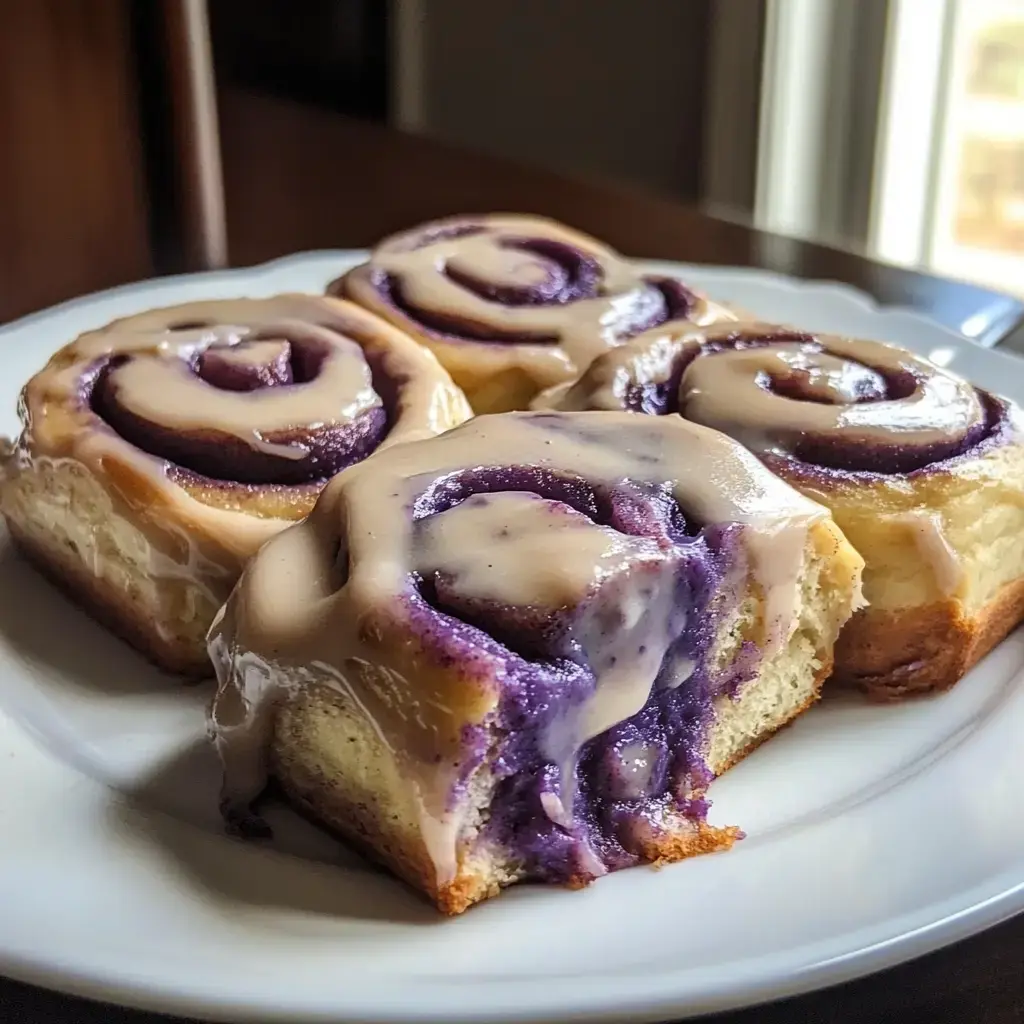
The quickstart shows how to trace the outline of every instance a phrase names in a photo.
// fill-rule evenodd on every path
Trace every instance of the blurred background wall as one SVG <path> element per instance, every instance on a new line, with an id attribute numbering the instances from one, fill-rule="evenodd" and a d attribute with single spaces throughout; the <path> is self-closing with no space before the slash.
<path id="1" fill-rule="evenodd" d="M 520 0 L 513 4 L 473 0 L 3 0 L 0 17 L 0 318 L 121 280 L 188 268 L 230 250 L 230 238 L 203 237 L 198 257 L 192 227 L 216 210 L 220 160 L 233 183 L 271 173 L 254 157 L 246 98 L 270 95 L 300 108 L 423 134 L 531 164 L 702 204 L 721 216 L 1024 293 L 1024 0 Z M 208 61 L 208 100 L 194 68 Z"/>
<path id="2" fill-rule="evenodd" d="M 690 199 L 699 195 L 711 0 L 572 3 L 526 0 L 511 4 L 491 4 L 470 0 L 420 0 L 419 4 L 398 6 L 404 48 L 395 79 L 402 94 L 396 98 L 396 112 L 406 125 L 448 141 L 475 146 L 517 160 L 548 165 L 558 169 L 630 181 Z"/>

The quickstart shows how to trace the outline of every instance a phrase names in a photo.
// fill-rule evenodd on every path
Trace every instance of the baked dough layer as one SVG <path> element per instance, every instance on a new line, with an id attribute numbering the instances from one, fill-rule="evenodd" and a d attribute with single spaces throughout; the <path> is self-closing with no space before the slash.
<path id="1" fill-rule="evenodd" d="M 226 574 L 220 586 L 209 576 L 204 581 L 183 571 L 162 576 L 153 561 L 156 555 L 144 533 L 134 526 L 128 516 L 116 511 L 116 500 L 92 474 L 78 463 L 69 461 L 40 465 L 34 473 L 21 475 L 6 488 L 2 507 L 13 543 L 42 573 L 99 622 L 141 652 L 149 660 L 165 671 L 197 679 L 211 674 L 204 636 L 218 608 L 228 596 L 235 577 Z"/>
<path id="2" fill-rule="evenodd" d="M 529 880 L 522 866 L 500 848 L 474 842 L 487 820 L 495 783 L 485 766 L 470 783 L 468 798 L 474 805 L 461 835 L 456 877 L 440 882 L 420 829 L 420 813 L 402 766 L 358 704 L 343 692 L 324 686 L 311 686 L 281 706 L 275 721 L 270 756 L 270 771 L 291 802 L 314 820 L 427 896 L 446 914 L 456 914 L 516 883 Z M 757 675 L 734 698 L 724 694 L 717 699 L 705 753 L 712 772 L 719 777 L 815 704 L 832 669 L 831 642 L 842 616 L 841 604 L 850 600 L 850 585 L 855 563 L 831 529 L 820 528 L 810 537 L 808 567 L 802 583 L 800 622 L 787 645 L 763 663 Z M 678 814 L 662 820 L 663 830 L 652 832 L 642 851 L 643 861 L 656 866 L 731 848 L 742 833 L 736 825 L 716 826 Z M 719 661 L 724 665 L 737 656 L 741 639 L 752 630 L 765 609 L 753 590 L 738 615 L 720 628 Z M 569 880 L 569 887 L 584 887 L 589 880 L 582 877 Z"/>
<path id="3" fill-rule="evenodd" d="M 801 491 L 830 508 L 836 522 L 865 559 L 864 593 L 867 604 L 845 627 L 836 648 L 836 678 L 861 688 L 874 699 L 886 701 L 947 690 L 1024 619 L 1024 444 L 1011 442 L 977 455 L 969 455 L 911 476 L 868 477 L 840 474 L 816 480 L 812 474 L 772 466 Z"/>
<path id="4" fill-rule="evenodd" d="M 362 846 L 451 914 L 507 885 L 531 879 L 578 887 L 612 870 L 729 848 L 738 828 L 708 824 L 704 795 L 710 782 L 813 703 L 832 663 L 835 638 L 860 601 L 861 560 L 823 508 L 801 496 L 725 435 L 676 419 L 585 412 L 481 416 L 441 437 L 393 448 L 340 475 L 325 491 L 309 519 L 274 538 L 252 562 L 210 634 L 219 683 L 209 722 L 224 768 L 222 804 L 228 824 L 245 833 L 266 829 L 253 805 L 272 776 L 305 812 Z"/>
<path id="5" fill-rule="evenodd" d="M 203 301 L 142 312 L 84 334 L 56 352 L 22 390 L 22 434 L 16 446 L 0 446 L 0 508 L 16 544 L 74 599 L 164 670 L 191 676 L 211 674 L 205 634 L 248 560 L 271 537 L 309 512 L 328 478 L 374 449 L 441 432 L 470 417 L 469 404 L 434 357 L 402 333 L 359 307 L 340 300 L 297 294 L 261 299 Z"/>

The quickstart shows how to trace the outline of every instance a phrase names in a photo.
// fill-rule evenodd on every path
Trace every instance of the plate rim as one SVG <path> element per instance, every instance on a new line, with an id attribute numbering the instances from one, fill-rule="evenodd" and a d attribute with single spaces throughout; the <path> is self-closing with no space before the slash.
<path id="1" fill-rule="evenodd" d="M 779 980 L 749 978 L 739 990 L 700 1007 L 684 1006 L 665 996 L 643 1005 L 626 995 L 630 1005 L 582 1010 L 586 1020 L 648 1021 L 658 1017 L 700 1014 L 765 1004 L 842 983 L 915 959 L 980 933 L 1024 911 L 1024 863 L 1017 882 L 979 902 L 904 933 L 792 974 L 781 985 Z M 56 967 L 12 958 L 0 948 L 0 974 L 61 993 L 95 999 L 143 1010 L 220 1020 L 236 1018 L 240 1014 L 250 1019 L 319 1021 L 328 1019 L 325 1014 L 298 1014 L 283 1007 L 255 1007 L 241 1000 L 199 1001 L 193 996 L 163 992 L 137 984 L 85 976 L 62 964 Z M 68 300 L 1 325 L 0 340 L 64 315 L 85 310 L 103 301 L 132 295 L 160 297 L 161 292 L 201 282 L 262 280 L 307 264 L 332 261 L 352 262 L 366 257 L 365 249 L 321 249 L 289 254 L 250 266 L 167 276 L 127 283 Z M 637 260 L 644 265 L 673 269 L 675 273 L 753 278 L 790 291 L 830 292 L 874 315 L 908 317 L 965 345 L 986 353 L 984 359 L 1000 361 L 1018 375 L 1024 374 L 1024 362 L 1017 356 L 989 348 L 909 307 L 885 305 L 854 286 L 827 279 L 806 279 L 753 267 L 689 263 L 666 260 Z M 582 1012 L 565 1005 L 524 1017 L 520 1011 L 494 1014 L 490 1008 L 486 1020 L 528 1020 L 538 1022 L 564 1018 L 565 1012 Z M 438 1020 L 437 1014 L 428 1013 L 405 1020 Z M 364 1018 L 379 1021 L 398 1019 L 390 1015 Z M 523 984 L 508 978 L 503 984 Z M 61 768 L 77 778 L 67 765 Z"/>

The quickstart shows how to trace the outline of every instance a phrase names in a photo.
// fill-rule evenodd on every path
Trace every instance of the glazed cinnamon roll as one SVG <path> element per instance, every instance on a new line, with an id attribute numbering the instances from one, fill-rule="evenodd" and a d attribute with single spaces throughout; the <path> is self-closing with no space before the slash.
<path id="1" fill-rule="evenodd" d="M 209 722 L 225 770 L 222 807 L 230 827 L 249 835 L 267 833 L 252 804 L 272 776 L 298 806 L 375 857 L 452 914 L 522 879 L 581 886 L 611 870 L 729 848 L 739 832 L 708 824 L 705 793 L 711 780 L 812 704 L 831 663 L 834 638 L 859 601 L 861 561 L 822 507 L 801 496 L 725 435 L 674 419 L 653 420 L 625 414 L 505 414 L 479 417 L 437 438 L 391 448 L 331 482 L 307 520 L 275 537 L 251 563 L 209 634 L 219 685 Z"/>
<path id="2" fill-rule="evenodd" d="M 832 511 L 837 523 L 866 560 L 864 587 L 868 604 L 845 629 L 836 651 L 836 674 L 882 700 L 947 689 L 1024 617 L 1024 444 L 1020 411 L 1010 403 L 905 350 L 876 342 L 795 332 L 753 323 L 700 330 L 678 323 L 646 334 L 597 360 L 577 382 L 539 397 L 537 407 L 634 411 L 653 415 L 672 414 L 723 431 L 757 454 L 771 470 Z"/>
<path id="3" fill-rule="evenodd" d="M 454 216 L 391 236 L 377 245 L 368 261 L 331 284 L 329 292 L 349 298 L 392 322 L 433 350 L 479 414 L 525 408 L 539 390 L 575 377 L 594 357 L 632 335 L 671 319 L 686 319 L 699 325 L 736 317 L 676 279 L 644 274 L 598 240 L 547 219 L 517 215 Z"/>
<path id="4" fill-rule="evenodd" d="M 199 302 L 131 316 L 84 335 L 59 351 L 22 391 L 23 433 L 0 473 L 0 508 L 15 543 L 87 608 L 165 669 L 190 675 L 209 672 L 204 635 L 248 558 L 282 527 L 309 512 L 326 480 L 380 448 L 443 431 L 471 414 L 464 397 L 430 353 L 380 319 L 349 303 L 313 296 L 285 295 L 271 299 Z"/>

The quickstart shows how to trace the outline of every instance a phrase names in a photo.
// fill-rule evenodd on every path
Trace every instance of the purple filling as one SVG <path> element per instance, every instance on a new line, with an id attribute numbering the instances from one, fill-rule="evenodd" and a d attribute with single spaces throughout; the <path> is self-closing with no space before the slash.
<path id="1" fill-rule="evenodd" d="M 540 282 L 528 287 L 490 282 L 454 265 L 445 266 L 441 272 L 451 280 L 481 300 L 508 307 L 542 307 L 561 306 L 605 296 L 600 265 L 596 260 L 566 244 L 552 240 L 508 238 L 498 243 L 504 248 L 517 250 L 540 257 L 546 272 Z M 375 269 L 371 274 L 371 282 L 382 299 L 426 331 L 444 340 L 522 344 L 558 344 L 560 337 L 504 330 L 494 323 L 474 321 L 455 312 L 421 309 L 406 296 L 400 277 Z M 681 319 L 689 316 L 697 302 L 697 296 L 682 283 L 671 278 L 650 277 L 615 311 L 619 319 L 612 327 L 618 340 L 624 340 L 673 319 Z"/>
<path id="2" fill-rule="evenodd" d="M 738 331 L 733 334 L 717 337 L 707 342 L 698 350 L 693 350 L 676 360 L 666 380 L 652 383 L 634 383 L 629 386 L 624 397 L 624 409 L 630 411 L 659 416 L 678 413 L 680 384 L 687 368 L 698 357 L 728 350 L 743 350 L 766 347 L 779 344 L 804 344 L 816 351 L 822 351 L 822 346 L 809 335 L 799 333 L 787 332 L 752 337 Z"/>
<path id="3" fill-rule="evenodd" d="M 649 699 L 638 714 L 585 744 L 575 767 L 571 830 L 553 822 L 545 812 L 541 795 L 554 791 L 560 767 L 544 759 L 538 741 L 557 702 L 550 686 L 510 671 L 499 713 L 500 728 L 505 737 L 498 761 L 499 781 L 483 841 L 494 840 L 522 861 L 530 877 L 555 882 L 589 880 L 598 874 L 588 865 L 587 850 L 593 851 L 609 871 L 641 862 L 645 840 L 656 834 L 665 811 L 671 809 L 698 822 L 706 817 L 708 802 L 691 798 L 712 780 L 701 753 L 713 718 L 713 699 L 726 688 L 723 680 L 712 680 L 707 660 L 723 609 L 712 604 L 733 556 L 738 527 L 728 531 L 706 529 L 688 551 L 677 581 L 678 630 Z M 594 690 L 592 673 L 586 694 Z"/>
<path id="4" fill-rule="evenodd" d="M 296 372 L 290 352 L 283 348 L 266 362 L 254 363 L 240 363 L 231 360 L 227 355 L 230 350 L 211 348 L 200 354 L 195 365 L 195 374 L 210 385 L 221 390 L 241 392 L 254 391 L 263 388 L 296 384 Z"/>
<path id="5" fill-rule="evenodd" d="M 623 338 L 628 338 L 673 320 L 685 320 L 691 315 L 698 302 L 698 296 L 689 288 L 677 279 L 662 277 L 648 277 L 644 279 L 658 297 L 658 301 L 648 313 L 646 320 L 640 319 L 624 327 Z"/>
<path id="6" fill-rule="evenodd" d="M 809 484 L 823 480 L 862 480 L 873 477 L 879 478 L 901 474 L 913 479 L 950 470 L 965 460 L 977 458 L 1020 437 L 1021 425 L 1016 420 L 1009 402 L 980 389 L 975 389 L 985 410 L 985 420 L 954 445 L 908 447 L 896 445 L 878 445 L 866 450 L 856 466 L 842 465 L 843 447 L 838 443 L 829 444 L 823 439 L 817 442 L 817 450 L 810 439 L 801 449 L 799 458 L 775 455 L 762 456 L 762 460 L 768 468 L 793 481 L 803 481 Z"/>
<path id="7" fill-rule="evenodd" d="M 145 418 L 129 408 L 120 400 L 117 371 L 132 357 L 118 356 L 100 362 L 82 376 L 81 400 L 116 433 L 141 450 L 170 463 L 176 473 L 229 484 L 293 486 L 321 482 L 371 454 L 385 438 L 394 417 L 401 383 L 386 373 L 379 357 L 369 360 L 374 387 L 383 402 L 344 424 L 311 428 L 301 426 L 262 435 L 269 444 L 294 446 L 303 453 L 298 459 L 251 446 L 244 439 L 216 428 L 217 391 L 249 393 L 255 403 L 267 389 L 295 388 L 315 383 L 330 349 L 324 343 L 307 339 L 290 341 L 265 361 L 247 362 L 230 357 L 247 346 L 246 340 L 229 347 L 214 345 L 181 361 L 210 391 L 211 427 L 184 432 Z M 339 409 L 352 396 L 338 396 Z"/>
<path id="8" fill-rule="evenodd" d="M 853 474 L 897 475 L 940 470 L 955 458 L 976 455 L 1001 441 L 1007 433 L 1007 404 L 978 389 L 978 393 L 985 408 L 985 420 L 952 442 L 925 445 L 849 443 L 840 437 L 804 435 L 787 455 L 769 455 L 762 458 L 770 468 L 807 477 Z M 739 332 L 712 340 L 676 361 L 666 381 L 630 385 L 624 398 L 625 409 L 650 415 L 679 414 L 680 383 L 686 370 L 695 359 L 727 350 L 740 350 L 797 343 L 811 352 L 821 352 L 827 349 L 811 335 L 783 332 L 752 337 Z M 905 398 L 914 392 L 918 379 L 909 371 L 889 372 L 864 365 L 856 381 L 855 402 L 891 401 Z M 797 401 L 824 402 L 807 379 L 798 370 L 786 376 L 758 381 L 759 385 L 772 393 Z"/>
<path id="9" fill-rule="evenodd" d="M 421 309 L 413 305 L 405 296 L 399 278 L 375 269 L 371 276 L 373 285 L 382 299 L 430 334 L 446 340 L 505 343 L 557 344 L 559 338 L 547 335 L 531 335 L 520 332 L 502 331 L 490 325 L 469 320 L 456 314 Z"/>
<path id="10" fill-rule="evenodd" d="M 481 470 L 467 469 L 431 480 L 413 504 L 413 520 L 446 511 L 472 495 L 511 491 L 530 491 L 542 497 L 565 504 L 601 525 L 608 525 L 626 535 L 656 537 L 668 543 L 683 544 L 695 534 L 666 487 L 654 488 L 623 482 L 613 489 L 596 488 L 581 476 L 536 466 Z M 531 416 L 532 421 L 545 429 L 557 429 L 561 422 L 556 415 L 540 413 Z"/>
<path id="11" fill-rule="evenodd" d="M 467 678 L 493 676 L 495 658 L 503 667 L 499 708 L 494 724 L 464 731 L 464 753 L 451 803 L 457 802 L 467 779 L 488 754 L 489 735 L 500 737 L 490 756 L 499 783 L 481 842 L 496 842 L 523 862 L 530 877 L 558 882 L 578 881 L 597 876 L 594 855 L 609 870 L 641 861 L 645 842 L 658 834 L 668 808 L 700 822 L 706 815 L 707 803 L 696 796 L 711 779 L 702 754 L 717 694 L 734 691 L 757 670 L 756 652 L 746 652 L 733 673 L 714 678 L 708 662 L 718 623 L 730 609 L 723 603 L 733 596 L 723 583 L 742 557 L 739 526 L 701 528 L 688 522 L 684 513 L 664 490 L 627 483 L 597 488 L 579 477 L 536 467 L 511 467 L 498 470 L 466 470 L 426 484 L 410 510 L 419 523 L 475 495 L 511 490 L 531 492 L 566 505 L 625 535 L 653 538 L 673 558 L 674 600 L 666 626 L 669 643 L 652 692 L 640 713 L 585 744 L 573 768 L 571 822 L 556 825 L 544 808 L 545 794 L 568 790 L 559 774 L 567 760 L 551 760 L 550 732 L 594 693 L 598 674 L 574 639 L 574 613 L 470 603 L 460 600 L 444 578 L 413 579 L 404 602 L 404 613 L 424 648 L 441 661 L 458 666 Z M 608 621 L 603 628 L 615 632 L 622 624 Z"/>
<path id="12" fill-rule="evenodd" d="M 450 279 L 482 299 L 508 306 L 540 306 L 563 305 L 598 296 L 601 283 L 601 271 L 597 261 L 569 245 L 549 239 L 527 239 L 505 238 L 499 244 L 501 248 L 520 251 L 540 257 L 545 274 L 542 280 L 531 287 L 495 284 L 453 265 L 446 266 L 443 271 Z"/>

